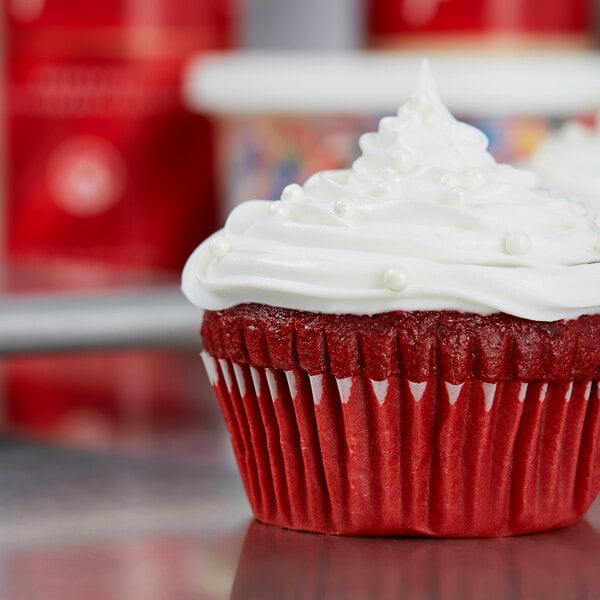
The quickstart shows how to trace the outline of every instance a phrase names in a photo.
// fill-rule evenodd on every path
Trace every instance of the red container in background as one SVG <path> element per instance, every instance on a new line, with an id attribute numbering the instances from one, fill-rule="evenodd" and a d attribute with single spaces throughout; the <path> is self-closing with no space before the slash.
<path id="1" fill-rule="evenodd" d="M 498 42 L 512 45 L 516 42 L 527 44 L 558 45 L 591 45 L 593 38 L 592 2 L 588 0 L 368 0 L 368 36 L 371 45 L 376 47 L 399 46 L 408 46 L 417 44 L 456 43 L 474 42 L 478 44 Z"/>
<path id="2" fill-rule="evenodd" d="M 99 2 L 76 2 L 72 0 L 6 0 L 2 4 L 5 31 L 6 81 L 6 258 L 13 267 L 28 273 L 42 272 L 54 289 L 94 288 L 144 282 L 176 282 L 185 259 L 200 240 L 216 228 L 212 125 L 208 118 L 188 111 L 181 102 L 181 81 L 186 60 L 205 51 L 226 49 L 232 45 L 235 21 L 234 0 L 103 0 Z M 103 445 L 132 434 L 138 440 L 162 431 L 194 426 L 204 419 L 198 396 L 202 389 L 193 373 L 201 373 L 196 352 L 156 352 L 148 350 L 14 359 L 4 365 L 5 415 L 7 427 L 47 437 Z"/>
<path id="3" fill-rule="evenodd" d="M 9 258 L 40 260 L 45 265 L 55 261 L 90 261 L 101 264 L 179 270 L 192 248 L 216 227 L 211 123 L 204 117 L 187 111 L 181 101 L 182 66 L 190 56 L 209 50 L 229 48 L 232 44 L 233 0 L 104 0 L 100 2 L 74 2 L 70 0 L 7 0 L 4 4 L 6 28 L 7 88 L 7 238 Z"/>

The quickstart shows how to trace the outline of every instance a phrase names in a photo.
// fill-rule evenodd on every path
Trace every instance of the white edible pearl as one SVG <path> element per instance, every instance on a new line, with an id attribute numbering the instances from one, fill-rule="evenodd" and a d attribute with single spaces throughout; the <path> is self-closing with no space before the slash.
<path id="1" fill-rule="evenodd" d="M 285 202 L 292 202 L 301 201 L 304 197 L 304 193 L 302 187 L 298 184 L 294 183 L 286 186 L 283 191 L 281 195 L 281 200 Z"/>
<path id="2" fill-rule="evenodd" d="M 532 245 L 531 237 L 525 233 L 516 233 L 514 234 L 509 234 L 505 240 L 505 248 L 508 253 L 514 256 L 523 256 L 530 252 Z"/>
<path id="3" fill-rule="evenodd" d="M 209 243 L 209 250 L 213 258 L 218 259 L 222 258 L 227 255 L 231 251 L 232 247 L 230 242 L 222 234 L 212 239 Z"/>
<path id="4" fill-rule="evenodd" d="M 466 191 L 461 187 L 453 187 L 447 192 L 446 197 L 449 204 L 453 206 L 463 206 L 466 201 Z"/>
<path id="5" fill-rule="evenodd" d="M 425 123 L 430 126 L 434 127 L 438 125 L 442 120 L 439 115 L 439 114 L 433 111 L 429 111 L 426 115 L 424 119 Z"/>
<path id="6" fill-rule="evenodd" d="M 354 214 L 354 210 L 352 206 L 347 202 L 343 200 L 336 200 L 334 204 L 334 211 L 337 216 L 341 218 L 351 218 Z"/>
<path id="7" fill-rule="evenodd" d="M 269 215 L 276 217 L 282 217 L 286 216 L 289 212 L 288 207 L 284 205 L 282 201 L 273 201 L 269 207 Z"/>
<path id="8" fill-rule="evenodd" d="M 468 171 L 465 175 L 465 180 L 468 187 L 478 187 L 482 185 L 485 181 L 486 176 L 483 169 L 476 168 Z"/>
<path id="9" fill-rule="evenodd" d="M 445 173 L 440 179 L 440 183 L 445 186 L 453 188 L 458 186 L 460 182 L 458 177 L 456 175 L 449 173 Z"/>
<path id="10" fill-rule="evenodd" d="M 415 166 L 415 161 L 413 157 L 410 153 L 401 150 L 397 150 L 391 154 L 390 159 L 392 166 L 396 171 L 401 174 L 405 174 L 409 172 Z"/>
<path id="11" fill-rule="evenodd" d="M 583 217 L 587 215 L 588 213 L 584 205 L 579 203 L 580 202 L 571 202 L 571 208 L 574 215 L 579 217 Z"/>
<path id="12" fill-rule="evenodd" d="M 365 174 L 367 171 L 367 169 L 362 158 L 357 158 L 353 163 L 352 168 L 355 172 L 361 174 L 359 173 Z"/>
<path id="13" fill-rule="evenodd" d="M 401 267 L 391 267 L 385 271 L 383 280 L 385 287 L 391 291 L 400 292 L 406 289 L 408 285 L 408 275 L 405 269 Z"/>
<path id="14" fill-rule="evenodd" d="M 412 109 L 420 113 L 421 115 L 426 116 L 431 109 L 431 104 L 429 96 L 426 92 L 415 92 L 410 98 L 408 102 L 408 106 Z"/>
<path id="15" fill-rule="evenodd" d="M 384 196 L 389 194 L 392 192 L 392 188 L 390 184 L 383 182 L 381 182 L 376 185 L 374 192 L 374 194 L 380 196 Z"/>

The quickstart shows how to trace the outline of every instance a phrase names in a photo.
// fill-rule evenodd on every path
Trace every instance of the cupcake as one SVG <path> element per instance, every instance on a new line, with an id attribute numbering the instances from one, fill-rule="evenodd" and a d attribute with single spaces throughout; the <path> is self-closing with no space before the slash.
<path id="1" fill-rule="evenodd" d="M 576 196 L 593 211 L 600 212 L 600 131 L 597 126 L 592 127 L 576 121 L 568 122 L 557 131 L 545 138 L 536 149 L 530 160 L 530 168 L 539 176 L 541 184 L 556 193 L 567 195 Z"/>
<path id="2" fill-rule="evenodd" d="M 348 170 L 317 173 L 303 185 L 289 184 L 278 201 L 251 200 L 234 208 L 223 229 L 204 241 L 190 257 L 183 272 L 183 290 L 188 299 L 204 310 L 201 329 L 204 361 L 227 425 L 249 502 L 258 521 L 282 527 L 328 534 L 493 537 L 534 532 L 567 525 L 582 517 L 600 489 L 600 405 L 597 379 L 600 357 L 600 258 L 595 217 L 580 203 L 545 192 L 532 173 L 497 163 L 486 150 L 487 140 L 479 130 L 455 120 L 441 102 L 426 63 L 415 93 L 395 116 L 382 119 L 378 131 L 360 138 L 361 155 Z"/>

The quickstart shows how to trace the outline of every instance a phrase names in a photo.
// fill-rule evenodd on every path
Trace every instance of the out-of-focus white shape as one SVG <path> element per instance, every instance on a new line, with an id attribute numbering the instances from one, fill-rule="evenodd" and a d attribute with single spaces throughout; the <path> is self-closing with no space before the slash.
<path id="1" fill-rule="evenodd" d="M 600 133 L 598 126 L 600 120 L 597 116 L 597 128 L 590 127 L 578 122 L 572 121 L 567 123 L 557 131 L 545 138 L 532 155 L 529 166 L 539 177 L 542 184 L 553 192 L 578 197 L 589 209 L 600 212 Z"/>
<path id="2" fill-rule="evenodd" d="M 567 115 L 596 109 L 600 104 L 600 56 L 592 52 L 556 52 L 552 51 L 520 53 L 482 52 L 448 52 L 422 50 L 398 52 L 237 52 L 204 56 L 189 63 L 184 84 L 184 94 L 188 105 L 195 110 L 219 113 L 373 113 L 393 111 L 414 92 L 414 81 L 423 58 L 427 56 L 435 69 L 437 85 L 446 105 L 453 112 L 472 115 L 500 116 L 521 115 Z"/>

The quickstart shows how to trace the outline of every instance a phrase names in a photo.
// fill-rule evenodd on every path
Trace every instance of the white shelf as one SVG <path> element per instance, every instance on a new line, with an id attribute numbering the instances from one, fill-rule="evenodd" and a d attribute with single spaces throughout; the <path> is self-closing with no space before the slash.
<path id="1" fill-rule="evenodd" d="M 426 56 L 430 59 L 442 98 L 452 111 L 463 114 L 494 116 L 527 115 L 569 115 L 597 110 L 600 106 L 600 55 L 590 51 L 509 53 L 491 52 L 443 52 L 436 50 L 403 52 L 304 53 L 236 52 L 199 58 L 191 61 L 185 76 L 184 95 L 189 106 L 198 111 L 214 113 L 319 113 L 324 114 L 391 113 L 413 92 L 421 60 Z"/>

